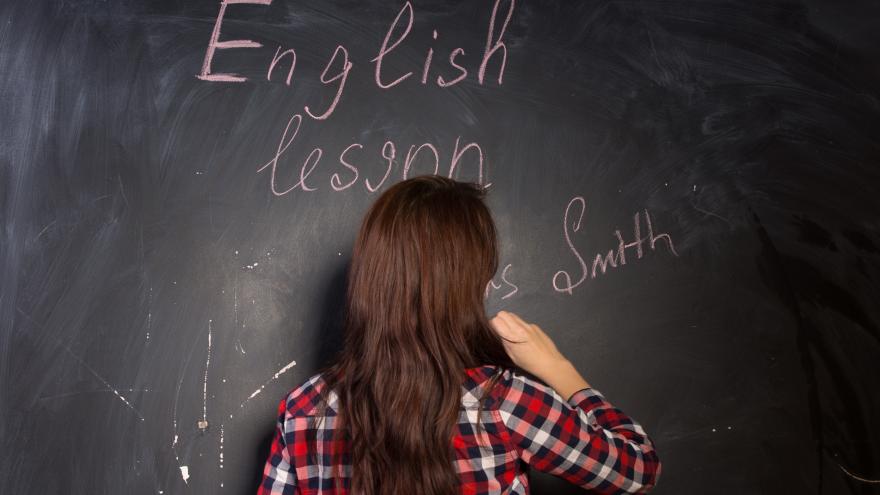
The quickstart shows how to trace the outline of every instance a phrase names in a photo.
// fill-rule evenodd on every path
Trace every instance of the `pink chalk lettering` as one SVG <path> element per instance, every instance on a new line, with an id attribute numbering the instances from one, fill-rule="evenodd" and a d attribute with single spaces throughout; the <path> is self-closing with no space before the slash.
<path id="1" fill-rule="evenodd" d="M 299 114 L 294 114 L 289 120 L 285 128 L 274 157 L 269 161 L 257 170 L 257 174 L 266 168 L 271 165 L 270 182 L 270 187 L 273 193 L 277 196 L 283 195 L 291 191 L 295 186 L 281 192 L 276 190 L 275 182 L 276 172 L 278 160 L 291 144 L 298 133 L 303 117 Z M 287 136 L 291 125 L 296 120 L 296 126 L 290 139 L 285 142 Z"/>
<path id="2" fill-rule="evenodd" d="M 507 279 L 507 273 L 511 266 L 511 264 L 507 264 L 503 269 L 501 275 L 502 283 L 495 284 L 494 279 L 488 282 L 485 290 L 485 294 L 484 298 L 488 298 L 490 291 L 490 289 L 495 290 L 501 289 L 505 284 L 513 289 L 500 298 L 503 300 L 510 297 L 518 292 L 518 287 Z"/>
<path id="3" fill-rule="evenodd" d="M 270 64 L 267 74 L 267 80 L 271 80 L 272 73 L 276 65 L 283 57 L 288 55 L 291 56 L 291 65 L 285 82 L 287 86 L 290 86 L 292 76 L 296 65 L 297 59 L 296 53 L 293 48 L 280 52 L 282 46 L 279 46 L 271 63 Z"/>
<path id="4" fill-rule="evenodd" d="M 654 236 L 652 224 L 650 216 L 646 208 L 645 211 L 646 222 L 648 229 L 650 241 L 650 246 L 652 250 L 654 250 L 655 242 L 659 239 L 665 239 L 668 245 L 669 250 L 678 258 L 678 255 L 674 248 L 671 238 L 668 234 L 664 233 Z"/>
<path id="5" fill-rule="evenodd" d="M 300 170 L 300 179 L 298 183 L 293 186 L 301 186 L 304 191 L 312 191 L 316 189 L 307 187 L 305 180 L 315 168 L 323 153 L 322 149 L 319 147 L 315 147 L 305 160 Z M 306 173 L 306 167 L 311 159 L 316 155 L 314 162 Z"/>
<path id="6" fill-rule="evenodd" d="M 303 164 L 300 171 L 300 180 L 288 189 L 279 192 L 276 187 L 276 179 L 277 167 L 279 158 L 283 155 L 292 143 L 298 133 L 303 117 L 299 114 L 295 114 L 289 120 L 285 128 L 274 157 L 259 168 L 256 173 L 258 173 L 271 166 L 270 179 L 270 188 L 273 194 L 277 196 L 282 196 L 288 193 L 297 187 L 301 187 L 305 191 L 311 191 L 316 189 L 310 188 L 305 184 L 305 180 L 312 172 L 321 156 L 322 152 L 320 148 L 315 148 L 309 155 Z M 307 166 L 317 151 L 317 157 L 311 167 L 306 171 Z M 292 134 L 288 140 L 287 136 L 294 121 L 296 121 L 295 127 Z"/>
<path id="7" fill-rule="evenodd" d="M 222 0 L 220 8 L 206 52 L 201 71 L 196 77 L 202 80 L 220 82 L 245 82 L 247 78 L 236 74 L 228 73 L 220 73 L 212 74 L 211 69 L 212 59 L 217 49 L 245 48 L 257 48 L 262 46 L 262 44 L 249 40 L 235 40 L 219 41 L 221 31 L 221 27 L 227 6 L 231 4 L 246 4 L 269 5 L 272 0 Z"/>
<path id="8" fill-rule="evenodd" d="M 384 57 L 402 42 L 410 32 L 413 22 L 413 8 L 410 2 L 406 1 L 404 5 L 392 23 L 387 32 L 379 52 L 377 56 L 370 60 L 376 63 L 375 68 L 375 80 L 378 86 L 383 89 L 387 89 L 396 85 L 412 75 L 412 71 L 407 73 L 392 82 L 388 84 L 383 84 L 381 80 L 381 67 Z M 401 17 L 405 12 L 408 12 L 408 23 L 405 30 L 395 42 L 388 48 L 388 42 Z"/>
<path id="9" fill-rule="evenodd" d="M 582 284 L 586 278 L 588 273 L 586 264 L 571 240 L 568 228 L 568 223 L 569 213 L 573 205 L 577 202 L 580 206 L 580 212 L 576 221 L 572 225 L 572 231 L 577 232 L 580 228 L 586 206 L 584 198 L 576 195 L 568 204 L 565 210 L 563 222 L 564 228 L 564 238 L 569 248 L 578 261 L 581 269 L 581 277 L 573 284 L 571 281 L 571 277 L 567 271 L 563 270 L 557 271 L 552 278 L 552 284 L 555 290 L 559 292 L 565 292 L 572 296 L 573 289 Z M 565 279 L 565 285 L 563 286 L 556 281 L 559 276 Z"/>
<path id="10" fill-rule="evenodd" d="M 455 170 L 461 157 L 467 150 L 472 148 L 476 150 L 478 159 L 478 183 L 483 184 L 483 154 L 482 150 L 478 144 L 474 142 L 469 143 L 459 151 L 459 147 L 460 135 L 456 139 L 456 140 L 448 176 L 449 178 L 453 178 Z M 484 189 L 489 187 L 492 183 L 488 183 L 482 186 Z"/>
<path id="11" fill-rule="evenodd" d="M 394 159 L 396 155 L 396 150 L 393 141 L 386 141 L 383 146 L 381 154 L 388 162 L 385 173 L 381 181 L 374 187 L 370 185 L 369 179 L 365 179 L 365 186 L 369 192 L 374 192 L 379 189 L 389 176 L 391 171 Z M 390 146 L 390 156 L 387 151 L 386 151 Z"/>
<path id="12" fill-rule="evenodd" d="M 641 236 L 640 212 L 634 214 L 633 221 L 634 241 L 626 243 L 619 229 L 614 230 L 614 235 L 618 241 L 617 249 L 611 249 L 605 254 L 597 254 L 593 260 L 592 267 L 589 273 L 591 278 L 596 278 L 598 270 L 602 275 L 612 269 L 626 265 L 626 249 L 635 247 L 637 259 L 641 259 L 644 253 L 643 244 L 649 240 L 651 249 L 655 251 L 655 244 L 659 241 L 664 241 L 672 254 L 678 256 L 675 250 L 670 235 L 666 233 L 654 234 L 653 225 L 649 212 L 645 208 L 645 218 L 648 234 L 645 238 Z M 582 197 L 574 197 L 566 208 L 564 224 L 565 239 L 573 253 L 579 262 L 583 271 L 583 275 L 576 283 L 572 284 L 569 274 L 564 271 L 558 271 L 553 278 L 553 285 L 555 290 L 571 294 L 573 289 L 585 280 L 587 275 L 587 267 L 577 250 L 571 242 L 568 230 L 568 219 L 569 209 L 576 200 L 584 205 Z M 577 231 L 580 226 L 583 210 L 581 216 L 573 226 L 573 231 Z M 565 279 L 565 285 L 561 286 L 556 282 L 559 275 Z"/>
<path id="13" fill-rule="evenodd" d="M 450 53 L 449 60 L 450 65 L 459 70 L 461 74 L 453 80 L 446 82 L 442 76 L 437 76 L 437 84 L 441 87 L 447 87 L 455 84 L 466 78 L 468 72 L 464 67 L 455 63 L 455 57 L 459 54 L 465 55 L 464 49 L 460 48 L 456 48 Z"/>
<path id="14" fill-rule="evenodd" d="M 489 60 L 497 50 L 502 49 L 502 57 L 498 77 L 498 84 L 501 85 L 506 62 L 507 50 L 505 43 L 501 41 L 514 10 L 515 0 L 510 0 L 510 6 L 503 24 L 496 40 L 493 43 L 493 34 L 498 7 L 501 0 L 496 0 L 491 15 L 486 46 L 478 74 L 478 81 L 482 86 L 486 68 Z"/>
<path id="15" fill-rule="evenodd" d="M 423 68 L 422 76 L 421 81 L 422 84 L 426 84 L 429 70 L 432 59 L 433 53 L 433 48 L 429 48 Z M 436 28 L 433 32 L 433 39 L 436 40 L 438 36 Z"/>
<path id="16" fill-rule="evenodd" d="M 593 262 L 592 267 L 591 274 L 591 278 L 595 278 L 597 266 L 601 267 L 601 273 L 604 274 L 609 264 L 616 269 L 617 265 L 617 261 L 614 250 L 609 250 L 604 259 L 601 254 L 597 254 Z"/>
<path id="17" fill-rule="evenodd" d="M 341 191 L 353 185 L 357 181 L 359 174 L 358 169 L 354 166 L 345 161 L 345 154 L 351 149 L 355 147 L 362 149 L 362 145 L 358 143 L 353 143 L 343 150 L 339 156 L 339 160 L 341 164 L 353 172 L 354 176 L 347 184 L 343 185 L 341 181 L 339 173 L 334 173 L 331 178 L 331 187 L 336 191 Z"/>
<path id="18" fill-rule="evenodd" d="M 433 174 L 437 174 L 439 171 L 439 154 L 437 149 L 430 143 L 423 143 L 413 152 L 414 145 L 411 145 L 408 151 L 404 162 L 403 179 L 406 180 L 413 161 L 424 146 L 429 148 L 433 154 L 435 161 Z"/>
<path id="19" fill-rule="evenodd" d="M 597 265 L 601 270 L 601 273 L 605 273 L 608 265 L 614 268 L 618 268 L 618 262 L 621 266 L 626 264 L 626 248 L 636 246 L 637 259 L 641 259 L 643 255 L 643 243 L 650 240 L 650 245 L 652 252 L 655 248 L 655 243 L 659 240 L 665 240 L 673 255 L 678 256 L 674 249 L 671 238 L 668 234 L 664 234 L 654 235 L 652 223 L 647 209 L 645 209 L 645 218 L 649 234 L 645 237 L 641 237 L 640 212 L 634 213 L 634 233 L 635 241 L 629 243 L 625 243 L 619 230 L 615 230 L 614 234 L 618 240 L 617 257 L 614 256 L 614 250 L 610 250 L 604 258 L 599 253 L 596 257 L 593 263 L 592 268 L 591 278 L 595 278 Z"/>
<path id="20" fill-rule="evenodd" d="M 315 115 L 311 113 L 308 106 L 304 106 L 304 111 L 313 118 L 319 120 L 324 120 L 333 112 L 337 105 L 344 89 L 348 74 L 353 64 L 349 61 L 348 52 L 342 45 L 338 45 L 323 71 L 321 75 L 320 79 L 323 84 L 328 84 L 341 78 L 336 94 L 329 108 L 322 115 Z M 343 54 L 343 63 L 341 72 L 330 79 L 326 79 L 327 72 L 333 64 L 337 57 L 337 54 L 341 51 Z"/>
<path id="21" fill-rule="evenodd" d="M 642 243 L 649 238 L 642 238 L 640 229 L 639 212 L 634 214 L 634 233 L 636 240 L 630 243 L 625 244 L 619 229 L 615 231 L 614 235 L 617 237 L 619 243 L 618 246 L 618 255 L 621 266 L 626 264 L 626 254 L 625 249 L 636 245 L 637 259 L 641 259 L 643 255 Z"/>

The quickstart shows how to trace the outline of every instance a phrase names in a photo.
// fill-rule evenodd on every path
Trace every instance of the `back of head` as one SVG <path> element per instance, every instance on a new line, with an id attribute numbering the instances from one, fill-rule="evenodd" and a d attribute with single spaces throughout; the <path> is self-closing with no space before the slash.
<path id="1" fill-rule="evenodd" d="M 345 342 L 336 362 L 324 371 L 325 380 L 339 395 L 337 431 L 344 431 L 351 442 L 352 489 L 361 494 L 411 493 L 440 494 L 457 493 L 458 480 L 453 464 L 452 436 L 459 410 L 465 369 L 486 364 L 512 366 L 498 336 L 490 327 L 483 304 L 486 287 L 498 268 L 498 254 L 495 226 L 484 200 L 485 192 L 480 185 L 434 176 L 420 176 L 394 184 L 377 199 L 365 216 L 354 245 L 346 295 Z"/>

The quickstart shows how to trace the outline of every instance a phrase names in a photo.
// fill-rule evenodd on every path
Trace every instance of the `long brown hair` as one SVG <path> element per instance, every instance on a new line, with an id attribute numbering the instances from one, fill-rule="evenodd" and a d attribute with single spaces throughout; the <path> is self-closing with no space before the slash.
<path id="1" fill-rule="evenodd" d="M 332 442 L 334 474 L 347 456 L 352 468 L 350 492 L 359 495 L 386 495 L 408 493 L 447 495 L 458 493 L 460 483 L 455 469 L 452 440 L 459 415 L 465 369 L 485 365 L 499 366 L 480 397 L 479 412 L 504 367 L 514 366 L 485 315 L 484 290 L 499 267 L 495 225 L 484 201 L 485 191 L 482 186 L 429 174 L 398 182 L 385 191 L 368 210 L 355 241 L 348 276 L 344 322 L 344 344 L 334 363 L 320 370 L 327 386 L 322 390 L 325 408 L 332 388 L 338 395 L 336 425 Z M 344 442 L 349 442 L 351 452 L 343 452 Z"/>

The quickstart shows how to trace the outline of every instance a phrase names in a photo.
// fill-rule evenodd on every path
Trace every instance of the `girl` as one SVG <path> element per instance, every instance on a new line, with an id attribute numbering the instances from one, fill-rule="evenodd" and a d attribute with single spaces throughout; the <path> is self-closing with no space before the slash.
<path id="1" fill-rule="evenodd" d="M 643 428 L 590 386 L 541 329 L 504 310 L 488 321 L 483 304 L 485 289 L 499 267 L 496 231 L 481 186 L 436 176 L 422 176 L 396 183 L 381 195 L 367 212 L 355 242 L 349 271 L 344 320 L 345 341 L 337 359 L 289 393 L 279 405 L 275 436 L 258 495 L 334 493 L 364 495 L 419 494 L 528 494 L 527 466 L 556 475 L 594 492 L 645 492 L 655 485 L 660 472 L 660 460 Z"/>

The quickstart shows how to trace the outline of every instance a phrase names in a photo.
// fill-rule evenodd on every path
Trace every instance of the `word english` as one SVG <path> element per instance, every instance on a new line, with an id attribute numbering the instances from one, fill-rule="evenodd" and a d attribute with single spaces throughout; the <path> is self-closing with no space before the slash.
<path id="1" fill-rule="evenodd" d="M 383 76 L 383 63 L 395 57 L 392 53 L 409 36 L 414 20 L 414 10 L 410 1 L 406 1 L 389 27 L 375 57 L 370 60 L 374 63 L 374 80 L 377 87 L 383 90 L 393 88 L 414 75 L 413 71 L 388 76 L 387 64 Z M 201 80 L 214 82 L 239 83 L 247 81 L 246 77 L 232 73 L 217 73 L 212 71 L 212 64 L 218 50 L 252 48 L 262 48 L 262 43 L 246 39 L 220 40 L 222 26 L 228 5 L 240 4 L 270 5 L 273 0 L 222 0 L 205 55 L 201 71 L 196 77 Z M 476 73 L 477 82 L 483 86 L 490 59 L 498 59 L 497 83 L 501 86 L 507 58 L 507 47 L 502 39 L 513 12 L 516 0 L 510 0 L 503 23 L 496 30 L 496 18 L 498 14 L 500 0 L 496 0 L 489 20 L 487 37 Z M 342 98 L 349 73 L 354 66 L 349 57 L 349 52 L 341 42 L 333 51 L 320 76 L 320 82 L 324 85 L 333 85 L 335 94 L 331 103 L 322 111 L 314 111 L 307 105 L 303 107 L 304 113 L 315 120 L 325 120 L 333 113 Z M 289 64 L 284 83 L 291 87 L 298 59 L 296 49 L 279 46 L 268 60 L 266 79 L 271 81 L 274 71 L 283 62 Z M 466 55 L 464 48 L 459 47 L 452 50 L 448 57 L 448 66 L 456 71 L 457 77 L 448 79 L 439 74 L 433 80 L 439 88 L 447 88 L 455 85 L 467 78 L 469 72 L 460 59 Z M 428 47 L 422 64 L 420 82 L 427 86 L 434 58 L 434 47 Z M 437 40 L 439 35 L 437 29 L 432 29 L 432 39 Z M 395 35 L 395 31 L 400 31 L 399 26 L 404 26 L 403 32 Z"/>

